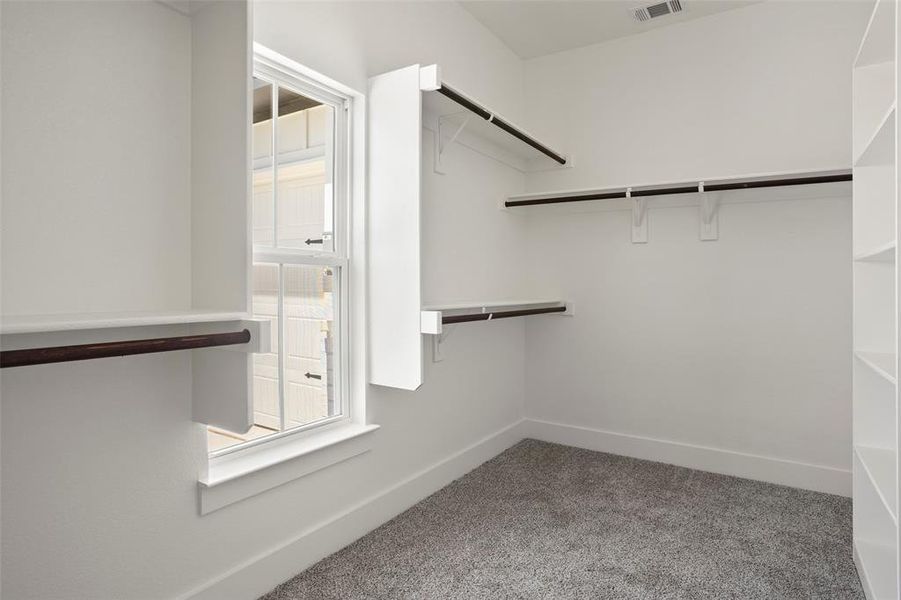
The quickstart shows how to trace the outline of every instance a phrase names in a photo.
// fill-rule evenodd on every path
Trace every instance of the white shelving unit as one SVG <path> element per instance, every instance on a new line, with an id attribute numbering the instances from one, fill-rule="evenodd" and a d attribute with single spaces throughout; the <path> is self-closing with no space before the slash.
<path id="1" fill-rule="evenodd" d="M 868 600 L 896 600 L 899 596 L 898 463 L 898 336 L 897 203 L 898 175 L 896 147 L 898 134 L 896 31 L 899 23 L 895 0 L 877 0 L 853 67 L 853 295 L 854 299 L 853 434 L 854 557 Z"/>
<path id="2" fill-rule="evenodd" d="M 368 104 L 369 208 L 369 246 L 376 250 L 369 255 L 369 381 L 374 384 L 408 390 L 416 390 L 423 382 L 423 333 L 441 333 L 442 310 L 427 310 L 422 304 L 421 225 L 422 181 L 422 133 L 424 126 L 435 131 L 435 170 L 440 172 L 440 156 L 449 144 L 465 139 L 467 144 L 480 146 L 480 151 L 521 170 L 566 168 L 569 158 L 544 144 L 507 119 L 443 81 L 438 66 L 413 65 L 370 78 Z M 443 308 L 443 312 L 477 311 L 480 317 L 489 306 L 525 311 L 537 301 L 478 302 Z"/>

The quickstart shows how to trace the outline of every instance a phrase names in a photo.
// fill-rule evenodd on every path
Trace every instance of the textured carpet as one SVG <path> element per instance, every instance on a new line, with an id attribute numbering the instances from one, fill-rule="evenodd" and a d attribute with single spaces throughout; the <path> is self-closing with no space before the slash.
<path id="1" fill-rule="evenodd" d="M 264 600 L 451 599 L 740 599 L 745 600 L 832 599 L 851 600 L 864 598 L 852 560 L 850 499 L 546 443 L 527 439 L 441 490 L 336 554 L 332 555 L 264 596 Z"/>

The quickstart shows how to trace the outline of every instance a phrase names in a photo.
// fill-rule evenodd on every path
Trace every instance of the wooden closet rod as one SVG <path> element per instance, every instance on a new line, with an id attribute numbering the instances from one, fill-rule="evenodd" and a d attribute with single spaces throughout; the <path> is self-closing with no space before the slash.
<path id="1" fill-rule="evenodd" d="M 16 367 L 43 364 L 152 353 L 242 344 L 250 341 L 251 335 L 248 329 L 234 332 L 180 336 L 140 340 L 107 342 L 91 344 L 0 351 L 0 368 Z"/>
<path id="2" fill-rule="evenodd" d="M 494 125 L 560 164 L 565 165 L 567 161 L 565 157 L 557 153 L 528 135 L 503 120 L 468 98 L 444 84 L 436 90 L 441 94 L 485 120 Z"/>
<path id="3" fill-rule="evenodd" d="M 561 312 L 566 312 L 566 306 L 551 307 L 505 311 L 486 313 L 481 313 L 462 315 L 454 315 L 442 316 L 442 324 L 449 324 L 489 320 L 532 315 Z"/>
<path id="4" fill-rule="evenodd" d="M 704 188 L 705 192 L 804 185 L 852 181 L 852 174 L 848 172 L 837 174 L 793 177 L 789 178 L 749 180 L 739 182 L 705 183 Z M 580 194 L 534 198 L 519 200 L 509 200 L 505 202 L 505 207 L 527 206 L 596 200 L 619 199 L 627 198 L 626 190 L 602 191 Z M 699 185 L 684 185 L 665 188 L 631 189 L 631 198 L 690 193 L 699 193 Z"/>

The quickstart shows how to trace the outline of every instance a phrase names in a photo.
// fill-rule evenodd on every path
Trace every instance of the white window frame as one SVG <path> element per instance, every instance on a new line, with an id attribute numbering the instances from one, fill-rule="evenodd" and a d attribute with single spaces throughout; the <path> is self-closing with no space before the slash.
<path id="1" fill-rule="evenodd" d="M 201 510 L 203 514 L 280 484 L 265 481 L 288 481 L 369 450 L 378 425 L 366 424 L 365 405 L 365 304 L 365 212 L 363 208 L 365 185 L 365 98 L 362 94 L 279 55 L 258 44 L 254 44 L 253 75 L 274 83 L 284 82 L 288 88 L 318 100 L 329 97 L 339 100 L 343 116 L 335 118 L 334 223 L 334 243 L 331 251 L 297 248 L 285 249 L 263 246 L 253 248 L 253 262 L 334 266 L 340 275 L 335 282 L 339 292 L 336 332 L 338 347 L 335 369 L 335 398 L 341 402 L 340 415 L 209 453 L 208 468 L 200 477 Z M 240 478 L 281 463 L 290 463 L 277 473 L 251 481 Z M 277 126 L 274 122 L 273 136 L 277 136 Z"/>

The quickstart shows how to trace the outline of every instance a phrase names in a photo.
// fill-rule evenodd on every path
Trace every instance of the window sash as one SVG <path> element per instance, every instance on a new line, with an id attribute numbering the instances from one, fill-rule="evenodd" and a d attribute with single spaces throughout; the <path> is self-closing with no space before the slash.
<path id="1" fill-rule="evenodd" d="M 291 251 L 299 250 L 310 255 L 333 255 L 347 258 L 349 254 L 349 218 L 350 164 L 349 159 L 350 137 L 349 111 L 351 99 L 330 92 L 314 81 L 256 59 L 254 63 L 254 77 L 273 85 L 272 104 L 273 194 L 273 245 L 255 246 L 261 250 Z M 332 203 L 334 238 L 331 250 L 285 248 L 278 245 L 278 90 L 281 86 L 332 107 L 334 114 L 332 159 L 333 191 Z"/>
<path id="2" fill-rule="evenodd" d="M 284 353 L 286 322 L 284 315 L 284 265 L 330 266 L 336 269 L 335 281 L 337 310 L 334 316 L 335 339 L 333 378 L 333 394 L 338 414 L 208 453 L 211 459 L 248 450 L 292 436 L 352 421 L 350 343 L 349 321 L 350 317 L 349 295 L 350 268 L 349 261 L 350 237 L 350 211 L 349 202 L 351 186 L 350 153 L 351 125 L 349 121 L 351 98 L 328 91 L 320 84 L 255 56 L 254 61 L 254 77 L 273 85 L 272 106 L 273 231 L 273 245 L 253 245 L 252 262 L 277 264 L 279 269 L 279 401 L 282 424 L 285 420 L 284 409 Z M 332 176 L 333 195 L 332 200 L 333 250 L 278 247 L 278 87 L 283 87 L 331 106 L 333 110 Z"/>
<path id="3" fill-rule="evenodd" d="M 337 409 L 337 413 L 308 423 L 214 451 L 209 453 L 210 459 L 245 450 L 272 441 L 283 439 L 287 436 L 301 433 L 338 423 L 352 421 L 350 396 L 349 335 L 347 324 L 349 309 L 347 305 L 349 270 L 339 264 L 326 265 L 301 262 L 282 262 L 255 259 L 254 263 L 278 264 L 278 347 L 276 351 L 278 357 L 279 401 L 279 418 L 283 427 L 285 420 L 285 394 L 287 382 L 285 377 L 287 321 L 284 314 L 285 280 L 284 265 L 313 266 L 332 266 L 337 274 L 335 278 L 337 305 L 333 321 L 334 329 L 334 339 L 337 346 L 333 351 L 333 396 Z"/>

